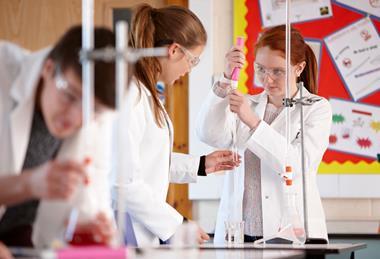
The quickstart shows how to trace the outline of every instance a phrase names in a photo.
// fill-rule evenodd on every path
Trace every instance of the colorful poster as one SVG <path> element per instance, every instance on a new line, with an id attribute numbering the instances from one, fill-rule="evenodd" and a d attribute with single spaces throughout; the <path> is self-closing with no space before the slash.
<path id="1" fill-rule="evenodd" d="M 337 3 L 347 7 L 351 9 L 355 9 L 363 13 L 372 15 L 377 17 L 380 18 L 380 0 L 336 0 Z"/>
<path id="2" fill-rule="evenodd" d="M 318 169 L 318 177 L 319 181 L 323 176 L 324 182 L 318 182 L 322 197 L 380 197 L 378 185 L 372 183 L 379 182 L 380 170 L 380 164 L 377 159 L 373 154 L 357 154 L 357 151 L 347 148 L 338 150 L 330 149 L 326 150 L 323 160 Z M 258 87 L 254 84 L 254 45 L 260 32 L 262 31 L 265 14 L 261 14 L 260 4 L 265 4 L 265 2 L 271 2 L 271 0 L 233 0 L 234 20 L 234 38 L 243 34 L 246 39 L 245 51 L 247 60 L 245 69 L 241 71 L 246 80 L 239 82 L 240 87 L 243 85 L 245 89 L 241 88 L 242 92 L 247 92 L 250 94 L 257 94 L 262 92 L 262 88 Z M 333 15 L 327 19 L 318 19 L 308 22 L 301 22 L 294 25 L 302 34 L 306 38 L 316 39 L 322 42 L 326 37 L 368 15 L 338 3 L 335 0 L 331 2 L 333 10 Z M 334 62 L 329 53 L 327 47 L 320 48 L 321 57 L 320 64 L 318 94 L 327 98 L 331 97 L 344 99 L 351 103 L 352 99 L 346 86 L 336 67 L 334 67 Z M 380 90 L 359 101 L 364 105 L 366 104 L 380 107 Z M 371 20 L 378 32 L 380 32 L 380 19 L 375 18 Z M 360 141 L 361 145 L 365 145 L 367 141 Z M 358 0 L 357 3 L 364 3 L 364 0 Z M 323 192 L 328 187 L 330 192 Z M 375 129 L 378 124 L 374 124 Z M 330 185 L 325 184 L 327 181 Z M 349 38 L 346 42 L 350 42 Z"/>
<path id="3" fill-rule="evenodd" d="M 380 107 L 359 103 L 349 101 L 341 99 L 330 99 L 330 103 L 332 107 L 333 114 L 332 121 L 332 127 L 329 142 L 329 149 L 338 151 L 377 159 L 377 154 L 380 154 Z"/>
<path id="4" fill-rule="evenodd" d="M 324 18 L 331 17 L 332 15 L 331 0 L 321 0 L 317 1 L 313 0 L 292 0 L 291 3 L 290 13 L 291 17 L 291 22 L 295 23 L 300 22 L 307 21 Z M 263 27 L 270 27 L 286 23 L 285 22 L 286 12 L 286 0 L 259 0 L 260 5 L 262 22 Z"/>
<path id="5" fill-rule="evenodd" d="M 340 30 L 325 38 L 325 42 L 330 54 L 333 61 L 353 100 L 358 100 L 380 89 L 380 39 L 375 27 L 370 19 L 366 17 Z"/>
<path id="6" fill-rule="evenodd" d="M 318 67 L 320 67 L 320 63 L 322 48 L 321 50 L 322 45 L 322 41 L 318 39 L 309 39 L 305 38 L 305 42 L 310 46 L 314 53 L 316 58 Z"/>

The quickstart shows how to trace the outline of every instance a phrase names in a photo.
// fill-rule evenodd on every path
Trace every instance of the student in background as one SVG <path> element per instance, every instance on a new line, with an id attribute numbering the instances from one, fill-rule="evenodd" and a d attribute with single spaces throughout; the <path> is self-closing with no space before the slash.
<path id="1" fill-rule="evenodd" d="M 126 158 L 130 167 L 125 185 L 126 195 L 126 207 L 131 219 L 136 240 L 138 246 L 150 246 L 159 242 L 158 238 L 165 241 L 172 237 L 184 220 L 178 212 L 166 202 L 169 182 L 184 183 L 195 182 L 198 174 L 204 175 L 221 170 L 230 170 L 238 164 L 233 161 L 232 151 L 217 151 L 202 157 L 186 155 L 172 152 L 173 142 L 173 128 L 169 117 L 159 99 L 156 87 L 157 82 L 162 81 L 169 86 L 182 76 L 190 72 L 193 67 L 197 65 L 207 39 L 206 33 L 199 19 L 189 9 L 173 6 L 155 9 L 148 5 L 141 5 L 135 11 L 131 25 L 130 40 L 130 45 L 135 48 L 168 47 L 167 56 L 158 58 L 154 57 L 144 58 L 138 61 L 135 66 L 135 74 L 127 93 L 127 103 L 131 105 L 130 110 L 126 112 L 127 123 L 125 127 L 125 133 L 129 141 L 130 155 Z M 209 239 L 208 235 L 199 228 L 198 237 L 199 242 Z M 116 184 L 117 188 L 121 183 Z"/>
<path id="2" fill-rule="evenodd" d="M 285 95 L 285 76 L 286 72 L 285 57 L 285 26 L 277 26 L 263 32 L 255 46 L 255 74 L 264 87 L 264 91 L 260 94 L 254 95 L 243 95 L 239 91 L 230 89 L 232 72 L 235 67 L 243 68 L 245 58 L 242 49 L 234 46 L 226 55 L 226 64 L 224 74 L 215 84 L 202 108 L 202 112 L 199 117 L 198 135 L 203 142 L 218 148 L 227 148 L 231 146 L 233 133 L 237 132 L 237 145 L 244 153 L 244 165 L 239 172 L 239 181 L 240 190 L 237 200 L 233 200 L 229 188 L 229 183 L 233 180 L 231 174 L 226 176 L 222 198 L 219 210 L 215 235 L 215 242 L 219 243 L 224 242 L 224 221 L 227 220 L 230 206 L 241 208 L 242 219 L 245 223 L 245 240 L 249 242 L 276 234 L 279 229 L 282 213 L 282 190 L 284 182 L 281 176 L 289 162 L 293 168 L 294 178 L 293 183 L 297 193 L 297 204 L 301 213 L 302 209 L 301 145 L 299 135 L 300 126 L 298 105 L 290 108 L 291 128 L 290 145 L 287 154 L 286 149 L 285 126 L 285 111 L 283 107 L 283 99 Z M 308 216 L 309 242 L 327 242 L 327 235 L 325 217 L 316 181 L 317 170 L 328 144 L 332 116 L 330 104 L 326 99 L 322 98 L 311 106 L 304 106 L 303 110 L 304 116 L 305 170 L 308 175 Z M 290 97 L 299 98 L 300 93 L 295 82 L 304 81 L 303 97 L 317 97 L 317 66 L 316 59 L 312 50 L 306 43 L 298 30 L 292 28 L 291 35 L 291 48 Z M 232 122 L 236 113 L 238 117 L 238 123 L 235 129 Z"/>
<path id="3" fill-rule="evenodd" d="M 32 237 L 35 245 L 50 245 L 53 239 L 61 237 L 76 193 L 80 186 L 96 188 L 97 202 L 105 201 L 104 209 L 86 223 L 77 227 L 102 243 L 107 243 L 113 238 L 113 227 L 107 181 L 108 173 L 103 152 L 105 149 L 100 142 L 94 141 L 94 146 L 81 155 L 88 155 L 92 161 L 77 161 L 72 158 L 84 142 L 81 130 L 82 122 L 82 68 L 79 57 L 81 46 L 81 26 L 76 26 L 67 31 L 54 47 L 31 53 L 11 43 L 0 41 L 0 197 L 0 240 L 11 246 L 33 246 Z M 96 117 L 89 126 L 96 136 L 107 136 L 107 126 L 113 126 L 108 114 L 115 107 L 115 63 L 95 62 L 95 109 Z M 95 28 L 95 49 L 115 45 L 114 33 L 105 28 Z M 43 201 L 57 202 L 53 210 L 41 211 L 40 204 Z M 78 210 L 87 210 L 86 199 L 76 204 Z M 87 168 L 90 163 L 97 169 L 92 175 L 88 175 Z"/>

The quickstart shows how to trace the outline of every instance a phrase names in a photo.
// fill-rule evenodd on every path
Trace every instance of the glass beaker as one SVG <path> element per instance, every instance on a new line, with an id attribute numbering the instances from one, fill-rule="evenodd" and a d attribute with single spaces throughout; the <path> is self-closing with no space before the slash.
<path id="1" fill-rule="evenodd" d="M 244 242 L 244 221 L 225 221 L 225 239 L 228 245 L 229 244 L 243 244 Z"/>
<path id="2" fill-rule="evenodd" d="M 199 246 L 197 236 L 198 238 L 198 227 L 196 223 L 192 221 L 187 221 L 180 225 L 178 229 L 171 239 L 170 242 L 173 248 L 195 248 Z"/>

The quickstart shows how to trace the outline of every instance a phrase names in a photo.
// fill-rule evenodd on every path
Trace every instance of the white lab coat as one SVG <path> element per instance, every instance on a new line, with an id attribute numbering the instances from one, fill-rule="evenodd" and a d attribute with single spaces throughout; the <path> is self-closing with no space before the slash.
<path id="1" fill-rule="evenodd" d="M 0 177 L 6 175 L 16 175 L 21 172 L 28 146 L 35 101 L 35 95 L 43 63 L 50 49 L 48 48 L 35 53 L 31 53 L 9 42 L 0 41 L 0 164 Z M 79 220 L 83 220 L 83 217 L 92 217 L 91 213 L 99 209 L 110 215 L 112 213 L 108 179 L 110 171 L 106 151 L 105 145 L 112 126 L 112 114 L 104 114 L 98 121 L 91 124 L 88 133 L 95 135 L 90 138 L 99 140 L 93 141 L 86 151 L 81 149 L 83 142 L 82 131 L 64 140 L 58 153 L 56 159 L 83 158 L 85 153 L 93 159 L 93 165 L 90 177 L 91 185 L 85 189 L 90 192 L 83 196 L 83 192 L 78 192 L 73 199 L 67 202 L 61 201 L 41 201 L 39 206 L 34 225 L 32 238 L 35 245 L 39 247 L 49 245 L 55 239 L 61 238 L 64 230 L 64 222 L 67 218 L 73 203 L 81 213 Z M 6 210 L 5 206 L 1 206 L 0 213 L 0 218 Z M 97 203 L 94 209 L 94 199 Z M 92 197 L 87 196 L 91 192 Z"/>
<path id="2" fill-rule="evenodd" d="M 218 148 L 229 148 L 232 144 L 232 135 L 234 131 L 233 125 L 237 126 L 237 143 L 240 154 L 244 154 L 244 150 L 248 148 L 260 158 L 261 164 L 261 192 L 263 223 L 263 237 L 271 237 L 279 230 L 282 212 L 282 196 L 284 185 L 280 175 L 284 171 L 287 158 L 286 150 L 285 125 L 285 109 L 281 112 L 270 126 L 263 120 L 253 132 L 240 120 L 235 124 L 233 114 L 229 109 L 228 98 L 220 98 L 211 91 L 202 107 L 198 123 L 197 134 L 203 142 Z M 326 98 L 310 106 L 304 106 L 305 166 L 308 184 L 308 218 L 309 238 L 327 238 L 327 233 L 324 212 L 316 182 L 317 170 L 328 144 L 328 138 L 330 131 L 332 114 L 330 105 Z M 235 186 L 237 190 L 234 197 L 232 193 L 234 188 L 232 172 L 226 174 L 217 220 L 215 234 L 215 243 L 224 243 L 224 221 L 231 217 L 231 210 L 237 210 L 234 215 L 238 220 L 242 220 L 242 205 L 244 189 L 244 157 L 243 164 L 233 173 L 238 174 L 238 180 Z M 299 106 L 290 108 L 291 143 L 288 155 L 289 160 L 293 168 L 294 176 L 293 184 L 297 194 L 297 205 L 303 219 L 301 163 L 301 147 L 299 134 L 300 128 L 300 121 Z M 267 104 L 267 94 L 264 92 L 257 95 L 247 95 L 253 109 L 262 120 Z M 303 96 L 313 95 L 303 88 Z"/>
<path id="3" fill-rule="evenodd" d="M 126 208 L 130 215 L 135 233 L 138 246 L 146 246 L 159 245 L 157 236 L 162 240 L 167 240 L 174 234 L 179 226 L 183 221 L 183 217 L 172 207 L 166 201 L 169 182 L 184 183 L 196 181 L 200 157 L 176 153 L 172 153 L 173 139 L 173 129 L 169 117 L 165 112 L 165 117 L 167 122 L 163 128 L 157 127 L 154 117 L 151 94 L 141 82 L 141 89 L 137 85 L 137 81 L 133 79 L 127 91 L 126 103 L 124 104 L 128 107 L 123 110 L 124 125 L 126 139 L 123 142 L 127 150 L 125 156 L 127 168 L 124 186 L 125 190 Z M 114 192 L 121 184 L 116 182 Z"/>

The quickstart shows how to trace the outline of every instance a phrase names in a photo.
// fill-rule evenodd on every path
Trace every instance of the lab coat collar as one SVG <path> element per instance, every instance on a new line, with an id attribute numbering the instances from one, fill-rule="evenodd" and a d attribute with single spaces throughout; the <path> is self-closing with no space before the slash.
<path id="1" fill-rule="evenodd" d="M 141 82 L 139 81 L 134 77 L 132 80 L 134 80 L 139 87 L 140 90 L 141 88 L 141 91 L 144 91 L 145 95 L 149 97 L 151 97 L 151 94 L 147 87 Z"/>
<path id="2" fill-rule="evenodd" d="M 249 99 L 254 102 L 257 103 L 267 103 L 268 96 L 266 92 L 264 91 L 259 94 L 253 95 L 249 95 Z M 303 97 L 307 97 L 310 96 L 311 93 L 304 87 L 302 89 Z M 297 92 L 294 98 L 300 98 L 300 91 L 297 91 Z"/>
<path id="3" fill-rule="evenodd" d="M 166 122 L 168 128 L 170 141 L 171 145 L 170 146 L 170 153 L 172 152 L 174 141 L 174 130 L 170 117 L 165 108 L 164 104 L 163 104 L 160 99 L 159 103 L 161 106 L 164 113 L 164 118 Z M 151 98 L 152 94 L 144 84 L 136 79 L 136 77 L 133 77 L 132 81 L 133 80 L 145 94 L 149 98 Z"/>
<path id="4" fill-rule="evenodd" d="M 13 100 L 17 103 L 23 100 L 30 98 L 35 92 L 38 81 L 40 78 L 42 66 L 45 59 L 51 48 L 45 48 L 45 49 L 32 53 L 26 57 L 21 67 L 19 75 L 13 84 L 11 89 L 10 94 Z"/>
<path id="5" fill-rule="evenodd" d="M 40 77 L 42 65 L 49 50 L 46 49 L 27 55 L 21 66 L 20 73 L 12 85 L 10 95 L 14 104 L 10 117 L 11 140 L 13 156 L 13 169 L 16 173 L 21 171 L 27 148 L 30 132 L 35 103 L 35 95 Z"/>
<path id="6" fill-rule="evenodd" d="M 268 101 L 268 97 L 265 91 L 263 91 L 263 92 L 257 95 L 250 95 L 249 97 L 252 102 L 256 103 L 256 108 L 255 110 L 260 119 L 263 119 L 266 107 Z"/>
<path id="7" fill-rule="evenodd" d="M 267 94 L 264 90 L 262 93 L 255 95 L 250 95 L 249 98 L 252 102 L 256 103 L 256 108 L 255 110 L 260 119 L 263 119 L 267 103 L 268 103 L 268 96 Z M 272 123 L 272 126 L 278 124 L 283 119 L 285 111 L 283 110 Z M 311 95 L 311 94 L 304 86 L 302 89 L 302 93 L 303 97 L 307 97 Z M 299 97 L 300 99 L 300 91 L 298 90 L 294 98 L 298 99 Z M 295 105 L 292 107 L 290 107 L 290 112 L 292 112 L 295 110 L 296 106 Z"/>

